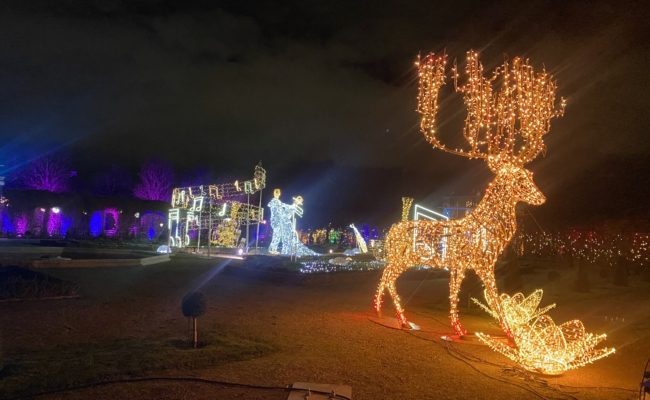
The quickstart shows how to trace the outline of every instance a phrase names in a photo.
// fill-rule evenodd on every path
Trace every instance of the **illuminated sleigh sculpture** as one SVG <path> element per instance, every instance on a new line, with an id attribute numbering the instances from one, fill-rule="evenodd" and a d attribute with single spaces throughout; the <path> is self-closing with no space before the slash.
<path id="1" fill-rule="evenodd" d="M 474 299 L 472 300 L 480 306 L 507 328 L 512 341 L 511 345 L 489 335 L 477 332 L 477 337 L 491 348 L 517 363 L 527 370 L 552 375 L 562 374 L 566 371 L 580 367 L 605 357 L 615 352 L 615 348 L 595 348 L 600 343 L 607 338 L 605 334 L 598 335 L 587 333 L 581 321 L 577 320 L 569 321 L 557 326 L 549 315 L 544 314 L 549 310 L 553 308 L 555 303 L 538 310 L 542 297 L 543 291 L 539 288 L 526 298 L 521 292 L 511 296 L 503 293 L 499 298 L 499 309 L 495 310 Z"/>
<path id="2" fill-rule="evenodd" d="M 476 52 L 469 51 L 467 56 L 466 73 L 468 82 L 458 87 L 456 67 L 452 70 L 456 91 L 462 93 L 467 112 L 463 134 L 470 147 L 466 150 L 449 148 L 440 142 L 436 135 L 435 121 L 438 105 L 438 93 L 445 80 L 447 55 L 429 55 L 418 61 L 419 78 L 418 111 L 421 115 L 421 131 L 432 146 L 443 151 L 472 159 L 483 159 L 496 176 L 489 185 L 483 198 L 471 213 L 460 219 L 445 221 L 420 220 L 399 222 L 392 226 L 386 238 L 384 248 L 387 263 L 374 299 L 374 308 L 381 315 L 382 300 L 385 290 L 391 295 L 399 323 L 406 328 L 410 327 L 396 289 L 396 280 L 407 269 L 416 266 L 427 266 L 435 268 L 448 268 L 450 272 L 450 316 L 453 329 L 459 335 L 466 334 L 458 318 L 458 294 L 467 270 L 474 270 L 486 288 L 486 298 L 491 308 L 498 310 L 499 305 L 494 270 L 497 259 L 509 242 L 516 230 L 516 205 L 519 201 L 540 206 L 546 199 L 534 184 L 532 173 L 523 166 L 534 159 L 545 149 L 543 137 L 550 129 L 550 120 L 563 114 L 564 100 L 556 107 L 555 100 L 556 85 L 548 73 L 534 71 L 526 60 L 517 58 L 496 69 L 490 78 L 486 78 Z"/>

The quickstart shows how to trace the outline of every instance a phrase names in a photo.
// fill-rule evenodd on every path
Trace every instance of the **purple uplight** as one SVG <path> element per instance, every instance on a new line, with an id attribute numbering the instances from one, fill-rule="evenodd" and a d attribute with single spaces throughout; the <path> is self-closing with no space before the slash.
<path id="1" fill-rule="evenodd" d="M 117 233 L 119 226 L 119 211 L 114 208 L 106 208 L 104 211 L 104 232 L 107 237 L 114 237 Z"/>
<path id="2" fill-rule="evenodd" d="M 17 236 L 22 237 L 24 236 L 28 229 L 29 221 L 28 215 L 24 213 L 20 213 L 15 219 L 15 231 Z"/>
<path id="3" fill-rule="evenodd" d="M 37 207 L 34 211 L 32 230 L 33 228 L 33 234 L 37 236 L 40 236 L 42 232 L 44 223 L 45 221 L 45 212 L 46 212 L 45 208 L 39 208 Z"/>
<path id="4" fill-rule="evenodd" d="M 161 223 L 165 224 L 165 219 L 162 213 L 153 211 L 146 211 L 142 213 L 140 220 L 142 230 L 147 232 L 147 236 L 149 240 L 154 240 L 159 233 L 162 229 L 160 226 Z"/>
<path id="5" fill-rule="evenodd" d="M 72 219 L 68 216 L 64 214 L 64 215 L 61 216 L 60 233 L 61 236 L 64 237 L 66 236 L 69 230 L 72 225 Z"/>
<path id="6" fill-rule="evenodd" d="M 103 215 L 102 211 L 95 211 L 91 213 L 89 226 L 91 237 L 97 237 L 101 235 L 102 231 Z"/>
<path id="7" fill-rule="evenodd" d="M 54 208 L 50 210 L 47 222 L 47 233 L 50 237 L 58 235 L 61 227 L 61 218 L 60 209 L 57 213 Z"/>
<path id="8" fill-rule="evenodd" d="M 14 233 L 14 224 L 12 224 L 11 218 L 9 212 L 7 208 L 3 206 L 4 207 L 0 207 L 0 215 L 1 213 L 0 226 L 1 227 L 0 231 L 5 234 L 10 234 Z"/>

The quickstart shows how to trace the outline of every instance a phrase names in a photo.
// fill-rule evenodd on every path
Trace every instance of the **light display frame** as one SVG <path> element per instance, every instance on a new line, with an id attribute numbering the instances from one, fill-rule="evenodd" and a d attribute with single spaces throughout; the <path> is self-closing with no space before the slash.
<path id="1" fill-rule="evenodd" d="M 197 248 L 201 243 L 201 231 L 207 233 L 207 241 L 208 247 L 212 244 L 223 247 L 237 247 L 239 240 L 239 235 L 234 235 L 243 227 L 263 223 L 264 219 L 264 208 L 249 203 L 250 195 L 260 193 L 266 186 L 266 171 L 259 163 L 254 170 L 253 178 L 242 182 L 238 180 L 229 183 L 200 185 L 174 188 L 172 192 L 171 207 L 168 212 L 169 246 L 179 248 L 190 246 L 191 242 L 190 231 L 198 231 Z M 225 233 L 228 238 L 220 240 L 218 232 Z M 241 200 L 246 197 L 247 203 Z"/>

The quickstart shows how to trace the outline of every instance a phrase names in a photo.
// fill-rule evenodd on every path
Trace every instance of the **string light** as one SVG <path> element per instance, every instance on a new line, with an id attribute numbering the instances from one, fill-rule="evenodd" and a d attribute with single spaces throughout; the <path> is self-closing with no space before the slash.
<path id="1" fill-rule="evenodd" d="M 238 241 L 242 231 L 239 229 L 240 223 L 238 219 L 239 210 L 242 204 L 238 202 L 232 202 L 229 218 L 223 219 L 217 226 L 216 233 L 215 231 L 216 238 L 210 240 L 217 246 L 230 247 L 236 247 Z"/>
<path id="2" fill-rule="evenodd" d="M 202 185 L 174 188 L 172 192 L 171 207 L 168 212 L 169 246 L 182 247 L 190 245 L 190 231 L 200 230 L 206 227 L 211 242 L 221 246 L 230 247 L 235 247 L 241 233 L 240 226 L 261 223 L 264 219 L 264 212 L 263 208 L 236 200 L 264 189 L 266 184 L 266 171 L 259 163 L 254 170 L 253 178 L 242 182 L 238 180 L 231 183 Z"/>
<path id="3" fill-rule="evenodd" d="M 644 268 L 650 266 L 650 234 L 639 232 L 627 234 L 608 234 L 592 230 L 581 231 L 573 229 L 569 231 L 551 233 L 547 232 L 527 233 L 521 233 L 518 238 L 520 244 L 518 248 L 520 256 L 527 256 L 548 257 L 570 255 L 577 260 L 582 260 L 588 263 L 612 266 L 618 261 L 618 257 L 622 256 L 628 261 Z"/>
<path id="4" fill-rule="evenodd" d="M 281 202 L 279 198 L 282 192 L 278 189 L 274 189 L 274 198 L 269 203 L 269 207 L 271 211 L 272 238 L 269 253 L 274 254 L 278 254 L 278 247 L 280 247 L 280 254 L 300 257 L 305 256 L 313 256 L 318 254 L 310 249 L 301 242 L 296 227 L 296 217 L 302 217 L 304 211 L 302 207 L 304 201 L 301 195 L 293 198 L 293 204 L 288 204 Z"/>
<path id="5" fill-rule="evenodd" d="M 552 304 L 541 309 L 538 308 L 544 292 L 539 288 L 526 298 L 521 292 L 511 296 L 504 294 L 499 295 L 498 309 L 491 308 L 475 299 L 471 299 L 479 305 L 493 317 L 507 327 L 514 346 L 480 332 L 476 333 L 477 337 L 492 349 L 502 354 L 528 370 L 550 375 L 559 375 L 569 370 L 577 368 L 598 360 L 614 353 L 615 348 L 595 348 L 600 343 L 607 338 L 605 334 L 597 335 L 590 333 L 586 333 L 583 323 L 577 319 L 558 325 L 545 313 L 556 306 Z"/>
<path id="6" fill-rule="evenodd" d="M 354 224 L 350 224 L 350 228 L 352 228 L 353 229 L 358 248 L 359 248 L 360 252 L 364 254 L 368 252 L 368 249 L 366 243 L 364 239 Z"/>
<path id="7" fill-rule="evenodd" d="M 409 219 L 408 216 L 410 212 L 413 202 L 414 199 L 410 197 L 402 197 L 402 216 L 401 220 L 403 221 L 407 221 Z"/>
<path id="8" fill-rule="evenodd" d="M 387 263 L 374 299 L 375 310 L 380 314 L 384 292 L 388 291 L 394 303 L 398 320 L 403 327 L 410 327 L 394 283 L 407 268 L 419 265 L 450 269 L 450 318 L 453 329 L 459 335 L 466 334 L 458 318 L 458 294 L 467 269 L 475 271 L 486 289 L 488 303 L 497 311 L 499 306 L 494 271 L 496 260 L 512 238 L 516 230 L 515 206 L 520 201 L 535 205 L 541 205 L 546 199 L 533 182 L 533 174 L 523 166 L 538 156 L 544 149 L 543 137 L 550 128 L 550 120 L 563 114 L 565 101 L 561 100 L 558 108 L 555 104 L 556 83 L 545 71 L 535 72 L 527 60 L 516 58 L 510 63 L 506 61 L 486 79 L 477 52 L 469 51 L 465 71 L 467 82 L 458 86 L 458 73 L 455 65 L 452 71 L 456 92 L 462 93 L 467 112 L 463 135 L 470 149 L 452 149 L 441 143 L 436 135 L 435 125 L 438 108 L 438 93 L 445 80 L 447 56 L 431 54 L 417 61 L 419 80 L 418 111 L 421 115 L 421 131 L 433 147 L 463 157 L 483 159 L 496 176 L 486 190 L 482 199 L 472 212 L 461 219 L 433 221 L 429 220 L 403 221 L 393 225 L 386 238 L 384 246 Z"/>

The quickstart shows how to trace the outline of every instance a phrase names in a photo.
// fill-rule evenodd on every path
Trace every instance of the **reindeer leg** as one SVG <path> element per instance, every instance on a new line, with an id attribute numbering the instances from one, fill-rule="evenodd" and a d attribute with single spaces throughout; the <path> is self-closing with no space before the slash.
<path id="1" fill-rule="evenodd" d="M 483 283 L 485 290 L 487 304 L 491 309 L 495 311 L 499 317 L 499 322 L 502 329 L 506 334 L 510 338 L 512 338 L 512 334 L 510 329 L 504 321 L 502 317 L 502 313 L 500 307 L 499 296 L 498 291 L 496 285 L 496 281 L 493 273 L 491 274 L 481 274 L 480 277 Z M 494 270 L 492 267 L 492 271 Z"/>
<path id="2" fill-rule="evenodd" d="M 387 283 L 387 287 L 390 295 L 391 295 L 396 312 L 397 318 L 401 328 L 410 328 L 411 327 L 406 318 L 404 314 L 404 310 L 401 305 L 401 301 L 399 296 L 396 290 L 395 280 L 391 280 L 391 281 Z"/>
<path id="3" fill-rule="evenodd" d="M 382 277 L 373 301 L 373 305 L 377 314 L 377 317 L 381 318 L 382 316 L 382 311 L 381 313 L 384 292 L 386 288 L 385 283 L 383 277 Z"/>
<path id="4" fill-rule="evenodd" d="M 456 269 L 452 267 L 450 271 L 450 278 L 449 289 L 450 293 L 449 297 L 450 301 L 450 316 L 452 327 L 458 336 L 464 336 L 467 332 L 462 326 L 459 319 L 458 310 L 459 294 L 462 281 L 464 277 L 464 272 L 460 272 Z"/>

